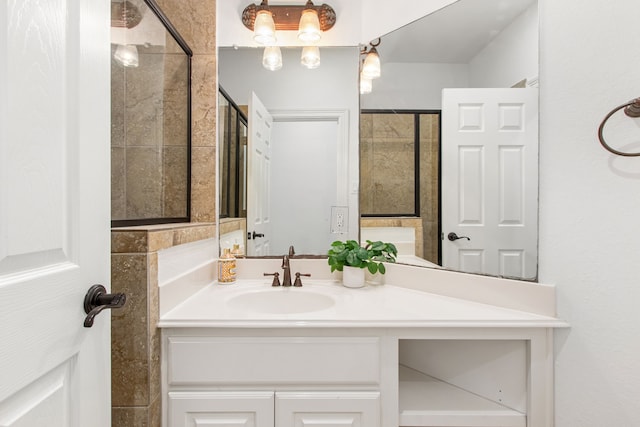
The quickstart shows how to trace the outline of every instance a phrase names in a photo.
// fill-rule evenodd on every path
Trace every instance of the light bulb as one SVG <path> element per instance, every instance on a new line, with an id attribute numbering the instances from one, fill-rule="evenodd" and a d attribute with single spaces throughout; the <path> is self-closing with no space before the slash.
<path id="1" fill-rule="evenodd" d="M 254 24 L 254 40 L 259 43 L 265 45 L 272 45 L 276 43 L 275 26 L 272 13 L 268 10 L 263 9 L 257 12 Z"/>
<path id="2" fill-rule="evenodd" d="M 360 78 L 360 94 L 367 94 L 372 92 L 372 80 L 361 75 Z"/>
<path id="3" fill-rule="evenodd" d="M 114 55 L 114 59 L 119 63 L 125 67 L 138 67 L 139 63 L 138 51 L 135 45 L 125 45 L 119 44 L 116 49 Z"/>
<path id="4" fill-rule="evenodd" d="M 269 70 L 274 71 L 281 69 L 283 64 L 282 59 L 281 51 L 279 46 L 267 46 L 264 51 L 263 58 L 263 67 Z"/>
<path id="5" fill-rule="evenodd" d="M 363 64 L 362 71 L 362 75 L 367 78 L 372 79 L 379 78 L 381 75 L 381 69 L 380 60 L 379 56 L 375 47 L 372 47 L 368 54 L 366 56 Z"/>
<path id="6" fill-rule="evenodd" d="M 299 24 L 298 38 L 305 43 L 314 43 L 320 40 L 321 36 L 320 24 L 317 11 L 311 7 L 310 7 L 303 10 Z"/>
<path id="7" fill-rule="evenodd" d="M 305 46 L 302 50 L 301 60 L 301 64 L 307 68 L 312 69 L 316 68 L 320 66 L 320 52 L 318 46 Z"/>

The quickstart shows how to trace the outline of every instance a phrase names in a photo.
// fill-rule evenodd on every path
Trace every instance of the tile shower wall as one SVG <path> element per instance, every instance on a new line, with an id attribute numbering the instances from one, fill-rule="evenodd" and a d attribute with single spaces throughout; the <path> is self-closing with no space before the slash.
<path id="1" fill-rule="evenodd" d="M 111 66 L 112 78 L 111 108 L 112 112 L 112 220 L 186 216 L 186 167 L 187 149 L 186 144 L 187 126 L 183 123 L 185 98 L 187 81 L 182 70 L 186 70 L 185 56 L 165 55 L 165 48 L 157 46 L 138 46 L 140 65 L 134 69 L 122 67 L 114 59 Z M 178 44 L 167 43 L 167 51 L 174 49 Z"/>
<path id="2" fill-rule="evenodd" d="M 111 263 L 111 292 L 124 292 L 127 296 L 127 301 L 124 307 L 111 313 L 112 325 L 111 337 L 112 355 L 112 427 L 160 427 L 161 423 L 160 340 L 160 331 L 157 327 L 159 316 L 158 251 L 180 245 L 215 237 L 215 224 L 190 224 L 119 228 L 112 231 L 111 244 L 112 248 Z"/>
<path id="3" fill-rule="evenodd" d="M 362 214 L 391 215 L 413 214 L 415 210 L 415 129 L 413 113 L 379 114 L 361 114 L 360 127 L 360 152 L 361 170 L 360 193 L 360 209 Z M 438 229 L 439 183 L 439 114 L 419 114 L 420 172 L 420 209 L 419 216 L 422 221 L 421 234 L 423 257 L 432 262 L 438 262 L 439 233 Z"/>
<path id="4" fill-rule="evenodd" d="M 180 145 L 187 131 L 185 126 L 176 124 L 177 111 L 186 101 L 178 98 L 181 91 L 172 89 L 186 85 L 181 73 L 174 73 L 181 60 L 170 55 L 165 57 L 144 46 L 138 46 L 140 66 L 130 73 L 112 60 L 112 219 L 172 217 L 185 216 L 186 182 L 185 147 Z M 215 8 L 215 0 L 163 0 L 158 3 L 193 51 L 192 66 L 192 158 L 191 219 L 196 222 L 215 222 L 216 104 Z M 177 44 L 167 42 L 167 52 L 177 49 Z M 154 99 L 164 99 L 160 109 Z M 129 114 L 136 120 L 124 120 Z M 150 98 L 149 93 L 158 94 Z"/>
<path id="5" fill-rule="evenodd" d="M 216 111 L 217 96 L 215 36 L 216 26 L 215 18 L 216 0 L 161 0 L 157 2 L 194 52 L 192 60 L 192 184 L 191 193 L 192 201 L 191 224 L 141 227 L 134 229 L 113 229 L 112 234 L 112 292 L 127 292 L 127 309 L 112 312 L 112 426 L 117 427 L 161 427 L 160 359 L 158 320 L 157 250 L 205 239 L 215 237 L 216 203 Z M 115 189 L 125 185 L 116 179 L 124 175 L 124 162 L 118 160 L 124 155 L 124 136 L 112 146 L 112 159 Z M 123 191 L 114 193 L 112 201 L 117 212 L 121 212 L 125 203 Z M 114 132 L 124 132 L 124 116 L 119 116 L 115 110 L 113 120 Z M 175 153 L 169 153 L 166 162 L 175 157 Z M 116 87 L 115 91 L 124 91 L 124 86 Z M 176 127 L 175 132 L 184 132 Z"/>

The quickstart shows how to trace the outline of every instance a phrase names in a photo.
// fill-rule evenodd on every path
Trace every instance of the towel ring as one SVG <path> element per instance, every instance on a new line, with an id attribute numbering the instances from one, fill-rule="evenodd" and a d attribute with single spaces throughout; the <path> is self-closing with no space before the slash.
<path id="1" fill-rule="evenodd" d="M 603 131 L 605 124 L 611 116 L 621 109 L 624 109 L 624 113 L 629 117 L 634 118 L 640 117 L 640 98 L 636 98 L 628 102 L 615 108 L 607 114 L 601 123 L 598 129 L 598 137 L 601 144 L 605 149 L 616 155 L 628 157 L 635 157 L 640 156 L 640 152 L 634 153 L 628 153 L 617 150 L 609 146 L 606 142 L 603 135 Z"/>

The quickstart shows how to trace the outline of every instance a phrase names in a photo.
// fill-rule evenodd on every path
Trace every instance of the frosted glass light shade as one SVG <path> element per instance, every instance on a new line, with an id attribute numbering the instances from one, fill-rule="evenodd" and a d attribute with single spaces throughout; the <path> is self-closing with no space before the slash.
<path id="1" fill-rule="evenodd" d="M 320 66 L 320 52 L 318 46 L 306 46 L 302 48 L 301 63 L 302 65 L 309 69 L 314 69 Z"/>
<path id="2" fill-rule="evenodd" d="M 298 39 L 306 43 L 315 43 L 321 39 L 321 35 L 320 24 L 318 16 L 318 13 L 315 9 L 309 8 L 303 10 L 299 24 Z"/>
<path id="3" fill-rule="evenodd" d="M 373 46 L 365 58 L 362 69 L 362 75 L 367 78 L 372 79 L 379 78 L 381 75 L 381 68 L 380 59 L 376 49 Z"/>
<path id="4" fill-rule="evenodd" d="M 275 26 L 272 13 L 268 10 L 261 10 L 257 12 L 254 24 L 254 40 L 259 43 L 265 45 L 272 45 L 276 43 Z"/>
<path id="5" fill-rule="evenodd" d="M 360 78 L 360 94 L 367 94 L 372 92 L 372 88 L 373 84 L 372 85 L 372 80 L 361 75 Z"/>
<path id="6" fill-rule="evenodd" d="M 281 69 L 283 64 L 282 59 L 281 51 L 279 46 L 267 46 L 264 51 L 263 58 L 263 67 L 269 70 L 274 71 Z"/>

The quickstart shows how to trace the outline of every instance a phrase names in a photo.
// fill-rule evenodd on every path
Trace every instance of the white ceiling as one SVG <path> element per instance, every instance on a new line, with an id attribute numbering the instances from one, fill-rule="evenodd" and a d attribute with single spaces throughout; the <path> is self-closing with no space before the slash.
<path id="1" fill-rule="evenodd" d="M 499 33 L 537 0 L 460 0 L 455 3 L 390 33 L 382 37 L 382 42 L 377 49 L 383 62 L 467 63 Z"/>

